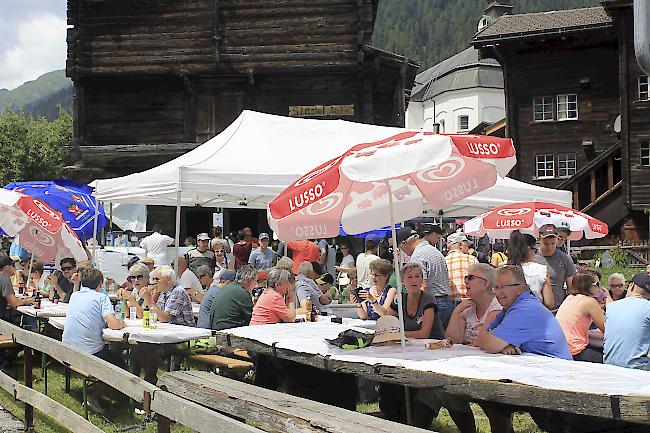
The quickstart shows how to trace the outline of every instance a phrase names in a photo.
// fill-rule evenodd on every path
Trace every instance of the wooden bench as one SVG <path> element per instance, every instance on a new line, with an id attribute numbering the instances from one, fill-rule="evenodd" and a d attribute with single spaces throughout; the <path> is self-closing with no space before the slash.
<path id="1" fill-rule="evenodd" d="M 201 355 L 192 355 L 189 357 L 189 361 L 205 365 L 208 369 L 208 371 L 213 371 L 216 373 L 220 373 L 240 375 L 244 375 L 253 369 L 253 364 L 252 362 L 215 354 L 205 354 Z"/>
<path id="2" fill-rule="evenodd" d="M 82 377 L 83 383 L 83 397 L 84 415 L 87 420 L 88 418 L 88 385 L 97 381 L 96 379 L 82 369 L 73 365 L 71 365 L 62 360 L 50 356 L 50 361 L 45 363 L 44 370 L 44 392 L 46 396 L 48 393 L 48 371 L 53 364 L 59 364 L 64 367 L 65 383 L 65 392 L 69 394 L 71 389 L 70 387 L 71 373 L 74 373 Z"/>
<path id="3" fill-rule="evenodd" d="M 0 350 L 11 349 L 16 348 L 17 346 L 12 337 L 0 334 Z"/>
<path id="4" fill-rule="evenodd" d="M 429 431 L 389 421 L 356 412 L 263 388 L 206 372 L 193 371 L 165 373 L 157 382 L 159 387 L 188 400 L 235 418 L 250 421 L 264 431 L 336 433 L 420 433 Z"/>

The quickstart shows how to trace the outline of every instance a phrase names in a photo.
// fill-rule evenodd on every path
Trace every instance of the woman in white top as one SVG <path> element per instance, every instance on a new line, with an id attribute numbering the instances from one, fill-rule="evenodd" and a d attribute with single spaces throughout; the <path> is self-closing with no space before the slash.
<path id="1" fill-rule="evenodd" d="M 551 308 L 554 304 L 553 293 L 551 287 L 550 276 L 546 265 L 539 264 L 533 261 L 537 251 L 536 246 L 536 239 L 532 235 L 526 234 L 522 234 L 518 229 L 511 233 L 508 243 L 508 264 L 520 265 L 524 271 L 526 281 L 531 291 L 547 308 Z"/>
<path id="2" fill-rule="evenodd" d="M 345 272 L 346 269 L 355 268 L 355 258 L 350 244 L 346 242 L 342 242 L 339 247 L 339 251 L 342 253 L 342 258 L 339 266 L 336 267 L 336 270 L 340 272 Z"/>

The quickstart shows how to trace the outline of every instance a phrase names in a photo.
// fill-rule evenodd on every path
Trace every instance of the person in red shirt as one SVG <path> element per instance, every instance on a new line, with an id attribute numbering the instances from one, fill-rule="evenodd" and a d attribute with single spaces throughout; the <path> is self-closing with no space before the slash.
<path id="1" fill-rule="evenodd" d="M 320 260 L 320 255 L 319 250 L 316 244 L 313 240 L 302 240 L 298 241 L 288 242 L 287 246 L 292 252 L 292 257 L 294 262 L 293 271 L 294 275 L 298 273 L 298 268 L 302 262 L 311 262 Z"/>
<path id="2" fill-rule="evenodd" d="M 258 300 L 253 309 L 250 325 L 272 324 L 281 322 L 294 323 L 296 315 L 295 304 L 296 294 L 294 290 L 295 281 L 293 275 L 288 270 L 275 268 L 268 271 L 267 282 L 267 287 Z"/>
<path id="3" fill-rule="evenodd" d="M 253 245 L 252 242 L 246 240 L 246 235 L 244 231 L 240 230 L 237 236 L 237 241 L 233 248 L 233 254 L 235 257 L 235 269 L 239 269 L 242 265 L 248 264 L 249 257 L 251 253 Z"/>

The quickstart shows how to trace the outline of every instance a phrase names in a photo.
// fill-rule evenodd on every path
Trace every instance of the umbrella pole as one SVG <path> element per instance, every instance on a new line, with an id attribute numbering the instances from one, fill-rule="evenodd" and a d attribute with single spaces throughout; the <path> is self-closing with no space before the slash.
<path id="1" fill-rule="evenodd" d="M 180 230 L 181 208 L 181 167 L 179 167 L 178 170 L 177 198 L 176 209 L 175 232 L 175 247 L 174 268 L 176 272 L 178 269 L 178 260 L 180 249 Z"/>
<path id="2" fill-rule="evenodd" d="M 391 224 L 391 233 L 394 249 L 393 260 L 396 273 L 397 286 L 397 295 L 398 315 L 400 326 L 400 337 L 402 350 L 405 348 L 405 344 L 404 323 L 403 312 L 400 270 L 398 266 L 398 245 L 396 240 L 395 221 L 393 207 L 393 203 L 391 187 L 388 178 L 385 182 L 388 192 L 389 209 Z"/>
<path id="3" fill-rule="evenodd" d="M 97 251 L 99 244 L 97 240 L 98 217 L 99 215 L 98 209 L 99 205 L 97 199 L 95 202 L 95 211 L 93 227 L 93 237 L 94 243 L 92 253 L 92 261 L 94 266 L 97 266 L 96 257 L 97 259 Z"/>
<path id="4" fill-rule="evenodd" d="M 33 266 L 34 258 L 35 255 L 33 251 L 31 254 L 30 261 L 30 263 L 27 278 L 27 289 L 29 289 L 29 286 L 31 275 L 32 270 Z M 35 234 L 38 234 L 38 230 L 35 230 Z"/>

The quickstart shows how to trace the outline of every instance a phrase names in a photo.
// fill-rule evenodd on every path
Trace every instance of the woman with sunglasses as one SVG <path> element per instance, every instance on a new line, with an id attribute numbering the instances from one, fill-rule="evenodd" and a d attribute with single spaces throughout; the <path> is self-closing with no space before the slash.
<path id="1" fill-rule="evenodd" d="M 589 329 L 592 323 L 604 333 L 605 315 L 597 300 L 592 297 L 592 289 L 596 281 L 592 271 L 578 271 L 573 277 L 573 283 L 568 296 L 559 307 L 556 317 L 565 335 L 572 356 L 576 360 L 599 363 L 603 363 L 603 353 L 589 346 Z"/>
<path id="2" fill-rule="evenodd" d="M 340 265 L 336 267 L 336 270 L 340 272 L 344 272 L 348 269 L 355 267 L 355 258 L 350 244 L 344 241 L 339 245 L 339 250 L 342 256 L 340 263 Z"/>
<path id="3" fill-rule="evenodd" d="M 537 263 L 533 261 L 537 251 L 535 237 L 528 234 L 523 234 L 518 230 L 514 230 L 510 235 L 507 252 L 508 260 L 508 264 L 516 265 L 520 265 L 523 269 L 526 281 L 532 293 L 549 309 L 553 307 L 554 301 L 550 277 L 547 266 Z"/>
<path id="4" fill-rule="evenodd" d="M 123 289 L 119 290 L 119 296 L 125 300 L 128 308 L 135 307 L 136 309 L 136 316 L 141 319 L 143 315 L 143 310 L 142 306 L 143 302 L 142 294 L 149 284 L 150 273 L 148 267 L 142 263 L 136 263 L 130 267 L 127 279 L 133 286 L 133 290 Z"/>
<path id="5" fill-rule="evenodd" d="M 393 271 L 393 265 L 386 259 L 373 260 L 369 265 L 372 279 L 372 286 L 368 289 L 355 292 L 355 299 L 358 292 L 360 299 L 356 299 L 357 305 L 357 313 L 360 319 L 365 320 L 376 320 L 380 317 L 388 314 L 390 307 L 397 293 L 397 289 L 388 284 L 389 279 Z"/>
<path id="6" fill-rule="evenodd" d="M 590 272 L 594 279 L 591 289 L 591 295 L 598 303 L 603 310 L 605 310 L 608 303 L 612 301 L 604 287 L 601 286 L 600 282 L 601 276 L 600 272 L 593 270 L 588 270 L 589 274 Z"/>

